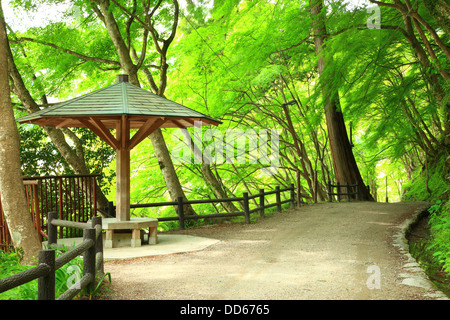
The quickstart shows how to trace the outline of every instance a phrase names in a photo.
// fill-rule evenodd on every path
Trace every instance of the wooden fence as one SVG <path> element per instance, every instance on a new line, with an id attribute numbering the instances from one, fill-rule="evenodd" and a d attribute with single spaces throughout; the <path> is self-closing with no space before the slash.
<path id="1" fill-rule="evenodd" d="M 55 211 L 59 212 L 59 219 L 63 219 L 71 221 L 86 222 L 97 213 L 96 196 L 96 178 L 101 175 L 96 174 L 90 175 L 72 175 L 29 177 L 23 178 L 26 195 L 32 218 L 41 241 L 43 236 L 47 238 L 47 232 L 46 215 L 48 212 Z M 0 249 L 7 251 L 12 247 L 10 235 L 3 213 L 0 197 Z M 82 230 L 74 229 L 60 229 L 59 238 L 78 237 L 82 236 Z"/>
<path id="2" fill-rule="evenodd" d="M 94 288 L 97 272 L 104 273 L 103 266 L 102 222 L 101 217 L 93 217 L 91 221 L 86 223 L 75 222 L 57 219 L 59 213 L 55 212 L 49 212 L 48 219 L 48 232 L 49 237 L 48 248 L 57 243 L 57 227 L 75 228 L 83 231 L 83 241 L 75 247 L 56 258 L 54 249 L 39 250 L 38 260 L 38 266 L 6 278 L 0 279 L 0 293 L 14 288 L 36 279 L 38 279 L 38 300 L 55 300 L 55 271 L 57 270 L 81 254 L 83 254 L 83 276 L 65 292 L 58 297 L 58 300 L 72 300 L 81 290 L 85 289 L 89 294 Z"/>
<path id="3" fill-rule="evenodd" d="M 42 224 L 41 210 L 39 204 L 39 188 L 42 182 L 38 180 L 29 180 L 24 180 L 24 185 L 27 201 L 32 219 L 40 240 L 42 243 L 42 236 L 48 237 L 45 233 L 41 228 Z M 10 233 L 4 215 L 0 196 L 0 249 L 9 252 L 12 246 L 11 241 Z"/>
<path id="4" fill-rule="evenodd" d="M 327 184 L 328 201 L 331 202 L 333 201 L 333 196 L 336 196 L 338 201 L 340 202 L 342 197 L 346 198 L 349 202 L 351 198 L 354 198 L 359 201 L 358 184 L 349 184 L 347 183 L 342 185 L 338 183 L 336 184 L 332 184 L 329 180 Z M 345 192 L 342 192 L 341 188 L 345 188 Z M 334 188 L 336 188 L 336 192 L 332 192 Z"/>
<path id="5" fill-rule="evenodd" d="M 250 216 L 252 213 L 259 212 L 260 216 L 264 216 L 265 209 L 273 207 L 276 207 L 278 212 L 282 212 L 282 204 L 290 203 L 291 208 L 294 208 L 296 203 L 295 188 L 293 183 L 289 187 L 281 189 L 278 185 L 273 191 L 266 192 L 263 188 L 259 190 L 259 193 L 250 196 L 246 191 L 241 197 L 214 199 L 200 200 L 186 200 L 182 197 L 178 197 L 177 201 L 153 203 L 147 204 L 131 204 L 129 208 L 145 208 L 152 207 L 177 206 L 177 217 L 163 217 L 157 219 L 161 222 L 168 221 L 179 221 L 181 231 L 185 228 L 185 220 L 191 220 L 228 217 L 244 216 L 245 220 L 245 223 L 250 223 Z M 232 202 L 234 201 L 243 202 L 243 211 L 228 213 L 223 213 L 200 215 L 184 215 L 183 209 L 183 205 L 192 204 L 200 204 Z M 266 196 L 270 195 L 275 195 L 276 202 L 270 204 L 266 204 Z M 250 200 L 259 198 L 259 204 L 257 207 L 250 209 Z M 109 213 L 111 216 L 115 216 L 114 209 L 116 208 L 110 202 L 109 209 Z M 281 201 L 281 194 L 288 191 L 290 192 L 289 198 Z"/>

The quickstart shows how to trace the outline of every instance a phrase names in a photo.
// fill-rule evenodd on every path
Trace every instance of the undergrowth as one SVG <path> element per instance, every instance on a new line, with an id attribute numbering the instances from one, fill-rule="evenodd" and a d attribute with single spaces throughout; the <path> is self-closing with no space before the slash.
<path id="1" fill-rule="evenodd" d="M 443 202 L 439 200 L 429 209 L 430 215 L 429 225 L 431 234 L 431 244 L 425 249 L 432 252 L 432 256 L 435 261 L 442 265 L 443 271 L 450 275 L 450 201 Z"/>
<path id="2" fill-rule="evenodd" d="M 423 251 L 422 255 L 427 257 L 429 264 L 434 266 L 450 277 L 450 203 L 449 198 L 450 186 L 449 163 L 450 157 L 447 155 L 441 157 L 432 167 L 428 173 L 421 171 L 416 171 L 411 182 L 407 185 L 403 200 L 410 201 L 425 201 L 433 203 L 428 210 L 429 214 L 428 226 L 430 231 L 430 237 L 425 246 L 421 250 Z"/>
<path id="3" fill-rule="evenodd" d="M 83 261 L 82 257 L 77 257 L 57 270 L 55 273 L 55 297 L 57 298 L 82 277 Z M 7 253 L 7 252 L 0 250 L 0 278 L 5 278 L 34 267 L 35 266 L 26 266 L 21 264 L 22 258 L 20 254 L 20 251 Z M 37 300 L 38 296 L 38 280 L 36 279 L 10 290 L 0 293 L 0 300 Z M 104 281 L 106 277 L 109 277 L 109 283 L 111 281 L 109 272 L 99 279 L 96 286 L 92 292 L 87 296 L 82 292 L 77 295 L 74 299 L 92 299 L 99 295 L 101 291 L 107 289 Z M 66 247 L 60 249 L 56 249 L 56 257 L 68 251 Z"/>

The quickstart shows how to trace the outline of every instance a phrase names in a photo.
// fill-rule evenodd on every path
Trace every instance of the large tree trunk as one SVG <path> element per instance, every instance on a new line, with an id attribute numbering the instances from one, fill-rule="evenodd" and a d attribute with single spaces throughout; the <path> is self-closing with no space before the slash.
<path id="1" fill-rule="evenodd" d="M 364 200 L 374 200 L 363 183 L 348 137 L 342 112 L 341 112 L 339 96 L 337 91 L 328 84 L 322 84 L 322 94 L 325 105 L 325 111 L 331 155 L 333 160 L 333 165 L 337 182 L 341 184 L 358 184 L 359 195 L 359 199 Z M 325 61 L 322 51 L 323 52 L 326 33 L 325 17 L 324 13 L 323 0 L 310 0 L 310 11 L 313 21 L 313 30 L 316 53 L 319 56 L 318 61 L 318 70 L 320 76 L 326 67 L 332 61 Z"/>
<path id="2" fill-rule="evenodd" d="M 37 253 L 41 248 L 41 244 L 36 230 L 32 221 L 26 198 L 22 177 L 19 148 L 19 134 L 15 120 L 11 102 L 8 79 L 7 41 L 6 30 L 0 2 L 0 187 L 3 211 L 9 228 L 13 244 L 17 248 L 22 248 L 24 253 L 22 261 L 26 264 L 34 264 Z"/>

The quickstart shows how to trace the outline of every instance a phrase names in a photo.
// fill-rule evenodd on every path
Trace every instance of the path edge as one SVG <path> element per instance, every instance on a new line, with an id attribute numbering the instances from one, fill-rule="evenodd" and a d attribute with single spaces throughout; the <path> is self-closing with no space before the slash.
<path id="1" fill-rule="evenodd" d="M 423 295 L 438 300 L 450 300 L 444 293 L 437 288 L 429 278 L 426 273 L 421 267 L 417 261 L 410 253 L 410 247 L 406 235 L 420 220 L 427 212 L 431 205 L 430 203 L 417 208 L 411 217 L 403 221 L 400 225 L 399 231 L 393 236 L 393 246 L 398 248 L 401 254 L 406 257 L 406 262 L 403 262 L 401 268 L 403 272 L 398 275 L 403 279 L 400 284 L 404 285 L 423 288 L 427 292 Z"/>

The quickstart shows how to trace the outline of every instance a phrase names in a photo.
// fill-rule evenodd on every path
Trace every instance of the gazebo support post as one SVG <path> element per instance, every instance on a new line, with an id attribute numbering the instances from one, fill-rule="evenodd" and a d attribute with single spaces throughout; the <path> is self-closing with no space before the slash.
<path id="1" fill-rule="evenodd" d="M 127 148 L 130 140 L 129 127 L 129 123 L 127 118 L 124 114 L 117 126 L 117 135 L 116 137 L 119 143 L 119 149 L 116 150 L 117 155 L 116 160 L 116 172 L 117 176 L 116 181 L 117 186 L 116 189 L 116 218 L 120 221 L 130 221 L 130 150 Z"/>

